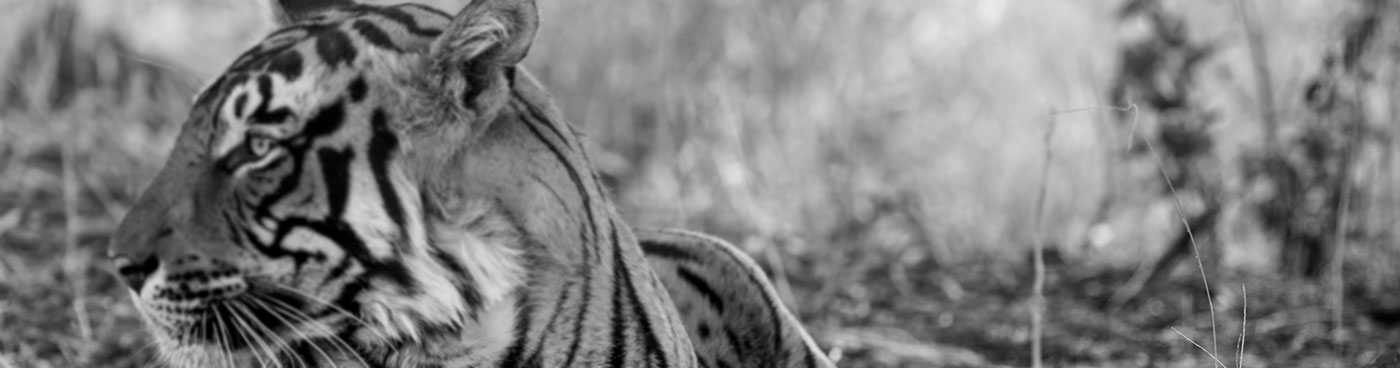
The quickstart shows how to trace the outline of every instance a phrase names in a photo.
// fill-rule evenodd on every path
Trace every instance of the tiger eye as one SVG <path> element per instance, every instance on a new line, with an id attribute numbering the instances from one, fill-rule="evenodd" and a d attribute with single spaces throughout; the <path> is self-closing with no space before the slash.
<path id="1" fill-rule="evenodd" d="M 258 157 L 264 156 L 271 151 L 273 143 L 272 140 L 266 137 L 255 136 L 251 136 L 247 138 L 247 143 L 249 151 L 253 156 Z"/>

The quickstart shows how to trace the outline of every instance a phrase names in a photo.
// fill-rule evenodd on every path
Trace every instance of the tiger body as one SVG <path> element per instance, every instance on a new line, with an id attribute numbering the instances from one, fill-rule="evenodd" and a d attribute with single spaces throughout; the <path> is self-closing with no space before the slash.
<path id="1" fill-rule="evenodd" d="M 120 224 L 108 252 L 126 282 L 165 363 L 174 367 L 572 367 L 699 367 L 684 319 L 700 315 L 681 315 L 639 247 L 632 230 L 621 221 L 592 170 L 582 143 L 535 80 L 518 63 L 527 53 L 538 23 L 534 2 L 527 0 L 475 0 L 455 16 L 421 5 L 371 6 L 344 0 L 283 0 L 272 5 L 282 27 L 234 61 L 228 70 L 198 96 L 167 163 Z"/>

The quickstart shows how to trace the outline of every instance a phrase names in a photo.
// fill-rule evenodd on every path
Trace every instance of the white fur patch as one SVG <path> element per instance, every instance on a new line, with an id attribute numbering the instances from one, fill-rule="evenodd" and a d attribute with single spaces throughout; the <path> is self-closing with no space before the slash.
<path id="1" fill-rule="evenodd" d="M 520 250 L 511 245 L 490 243 L 490 239 L 466 233 L 459 244 L 459 252 L 461 259 L 465 260 L 468 271 L 476 282 L 477 288 L 486 303 L 493 303 L 501 300 L 523 282 L 524 270 L 520 261 Z"/>
<path id="2" fill-rule="evenodd" d="M 436 246 L 449 253 L 457 256 L 459 261 L 466 266 L 468 272 L 474 281 L 486 304 L 494 303 L 505 297 L 523 282 L 525 274 L 521 260 L 522 245 L 520 237 L 515 228 L 503 214 L 498 213 L 493 203 L 485 200 L 464 200 L 460 207 L 452 209 L 455 218 L 433 227 L 433 238 Z"/>
<path id="3" fill-rule="evenodd" d="M 370 345 L 380 345 L 390 339 L 403 339 L 423 344 L 404 351 L 384 352 L 391 361 L 411 365 L 438 358 L 453 358 L 459 362 L 484 359 L 504 351 L 512 341 L 517 306 L 511 296 L 524 282 L 525 271 L 521 263 L 520 237 L 506 216 L 495 209 L 492 202 L 481 200 L 455 202 L 447 213 L 432 216 L 429 232 L 432 245 L 415 245 L 413 254 L 404 254 L 402 260 L 421 290 L 409 297 L 388 280 L 378 280 L 369 288 L 373 291 L 362 296 L 363 318 L 371 325 L 371 329 L 363 331 L 356 338 Z M 468 273 L 470 281 L 453 279 L 452 274 L 436 257 L 430 255 L 428 246 L 445 253 Z M 458 336 L 423 336 L 422 326 L 432 324 L 454 326 Z M 462 286 L 473 287 L 482 299 L 478 310 L 471 310 L 460 290 Z"/>
<path id="4" fill-rule="evenodd" d="M 378 341 L 386 338 L 418 341 L 421 333 L 418 329 L 425 323 L 446 324 L 462 327 L 464 338 L 486 346 L 510 338 L 513 319 L 502 321 L 488 321 L 506 313 L 513 314 L 514 305 L 507 299 L 523 282 L 525 273 L 520 258 L 519 236 L 504 216 L 494 212 L 489 201 L 471 201 L 453 214 L 458 216 L 451 221 L 433 226 L 433 245 L 450 255 L 465 268 L 482 300 L 483 310 L 479 310 L 475 320 L 468 319 L 472 312 L 457 287 L 462 280 L 449 279 L 450 272 L 424 251 L 405 255 L 403 261 L 422 291 L 411 297 L 404 297 L 404 292 L 386 280 L 376 281 L 370 288 L 377 291 L 362 297 L 364 317 L 378 332 L 364 332 L 358 337 L 364 341 Z"/>
<path id="5" fill-rule="evenodd" d="M 518 311 L 513 300 L 502 300 L 495 303 L 486 305 L 482 310 L 477 320 L 463 327 L 457 338 L 428 344 L 419 348 L 400 352 L 389 360 L 399 363 L 403 366 L 416 366 L 418 362 L 440 360 L 432 358 L 455 358 L 440 362 L 442 366 L 463 367 L 485 366 L 508 349 L 513 341 L 514 325 Z"/>

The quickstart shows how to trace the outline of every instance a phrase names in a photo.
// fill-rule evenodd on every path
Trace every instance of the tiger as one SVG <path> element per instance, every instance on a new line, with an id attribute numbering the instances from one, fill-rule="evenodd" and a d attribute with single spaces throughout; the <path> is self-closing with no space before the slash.
<path id="1" fill-rule="evenodd" d="M 621 218 L 593 170 L 580 133 L 568 124 L 544 88 L 520 64 L 530 50 L 540 20 L 534 0 L 472 0 L 454 15 L 420 4 L 377 6 L 346 0 L 269 0 L 276 30 L 239 56 L 196 97 L 164 165 L 133 204 L 111 237 L 107 254 L 117 276 L 125 284 L 164 365 L 172 367 L 687 367 L 832 365 L 777 299 L 762 273 L 733 248 L 668 233 L 644 232 L 650 253 L 644 253 L 637 235 Z"/>

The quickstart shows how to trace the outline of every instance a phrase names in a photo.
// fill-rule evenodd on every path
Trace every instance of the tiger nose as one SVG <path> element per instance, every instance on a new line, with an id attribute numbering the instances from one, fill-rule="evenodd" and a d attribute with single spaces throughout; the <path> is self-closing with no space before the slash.
<path id="1" fill-rule="evenodd" d="M 118 276 L 133 290 L 139 292 L 142 288 L 151 274 L 159 268 L 161 261 L 157 254 L 155 244 L 161 241 L 168 241 L 173 232 L 170 228 L 165 228 L 149 236 L 136 236 L 120 233 L 114 238 L 109 248 L 108 255 L 116 269 Z"/>
<path id="2" fill-rule="evenodd" d="M 144 286 L 149 276 L 159 268 L 160 264 L 159 258 L 152 254 L 148 254 L 142 259 L 135 259 L 119 256 L 113 260 L 117 268 L 117 271 L 122 280 L 134 291 L 139 292 Z"/>
<path id="3" fill-rule="evenodd" d="M 161 196 L 155 188 L 148 188 L 142 197 L 129 213 L 125 216 L 109 244 L 108 255 L 116 269 L 118 275 L 129 287 L 138 292 L 142 289 L 148 278 L 162 265 L 161 252 L 162 246 L 177 241 L 174 226 L 186 222 L 192 212 L 192 201 L 176 196 Z"/>

